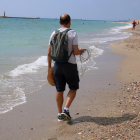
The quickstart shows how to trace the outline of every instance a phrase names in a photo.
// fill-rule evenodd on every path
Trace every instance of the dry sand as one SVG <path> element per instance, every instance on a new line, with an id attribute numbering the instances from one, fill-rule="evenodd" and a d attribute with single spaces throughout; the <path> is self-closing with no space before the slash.
<path id="1" fill-rule="evenodd" d="M 35 93 L 31 94 L 27 96 L 27 103 L 16 107 L 11 111 L 7 113 L 0 115 L 0 140 L 79 140 L 81 139 L 88 140 L 140 140 L 140 104 L 139 100 L 140 96 L 140 81 L 139 83 L 140 67 L 139 63 L 140 55 L 140 42 L 139 44 L 140 33 L 139 35 L 140 26 L 137 26 L 135 31 L 127 30 L 133 34 L 129 39 L 112 44 L 111 47 L 114 50 L 110 53 L 106 53 L 100 57 L 96 58 L 98 70 L 90 71 L 86 72 L 82 78 L 81 77 L 80 88 L 77 93 L 77 96 L 74 101 L 70 109 L 70 113 L 73 119 L 71 123 L 61 122 L 57 122 L 57 111 L 55 99 L 55 88 L 48 85 L 46 85 L 39 91 Z"/>
<path id="2" fill-rule="evenodd" d="M 118 54 L 124 56 L 124 58 L 121 63 L 121 68 L 122 69 L 118 70 L 118 77 L 120 81 L 126 82 L 139 81 L 140 79 L 140 26 L 136 26 L 136 30 L 134 31 L 131 30 L 133 29 L 128 29 L 127 31 L 132 33 L 132 35 L 129 39 L 114 43 L 110 46 L 113 50 L 112 53 Z"/>

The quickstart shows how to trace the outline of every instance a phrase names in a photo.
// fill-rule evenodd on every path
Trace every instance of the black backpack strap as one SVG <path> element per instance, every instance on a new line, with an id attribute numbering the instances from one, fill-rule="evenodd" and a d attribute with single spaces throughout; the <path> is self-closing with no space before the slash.
<path id="1" fill-rule="evenodd" d="M 72 50 L 69 57 L 68 56 L 68 61 L 71 56 L 73 52 L 73 50 Z"/>
<path id="2" fill-rule="evenodd" d="M 66 29 L 66 34 L 69 30 L 73 30 L 69 28 L 70 29 Z"/>
<path id="3" fill-rule="evenodd" d="M 73 50 L 72 50 L 68 58 L 68 61 L 71 56 L 73 52 Z M 67 29 L 63 32 L 66 33 L 70 30 L 73 30 L 71 29 Z"/>
<path id="4" fill-rule="evenodd" d="M 69 28 L 69 29 L 64 30 L 63 33 L 66 34 L 69 30 L 73 30 Z M 73 50 L 72 50 L 68 58 L 68 61 L 71 56 L 73 52 Z M 60 30 L 58 28 L 55 32 L 56 34 L 60 32 Z"/>
<path id="5" fill-rule="evenodd" d="M 69 30 L 73 30 L 71 29 L 67 29 L 62 32 L 66 34 Z"/>
<path id="6" fill-rule="evenodd" d="M 67 29 L 62 32 L 66 34 L 69 30 L 73 30 L 71 29 Z M 60 30 L 58 28 L 55 32 L 56 34 L 60 32 Z"/>

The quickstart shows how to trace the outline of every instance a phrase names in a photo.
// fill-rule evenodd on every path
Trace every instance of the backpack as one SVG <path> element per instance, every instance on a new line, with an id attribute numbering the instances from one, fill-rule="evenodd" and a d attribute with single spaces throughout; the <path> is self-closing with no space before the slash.
<path id="1" fill-rule="evenodd" d="M 51 53 L 50 55 L 53 61 L 54 60 L 56 62 L 63 63 L 68 62 L 69 59 L 73 51 L 71 53 L 69 57 L 68 54 L 68 37 L 67 32 L 72 29 L 66 29 L 65 31 L 61 32 L 60 33 L 59 29 L 55 31 L 55 33 L 52 38 L 50 43 L 51 47 Z"/>

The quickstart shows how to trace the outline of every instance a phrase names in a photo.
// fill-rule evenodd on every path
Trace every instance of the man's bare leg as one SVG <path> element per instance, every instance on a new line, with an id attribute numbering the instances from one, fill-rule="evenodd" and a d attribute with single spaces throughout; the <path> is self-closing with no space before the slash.
<path id="1" fill-rule="evenodd" d="M 66 104 L 64 109 L 62 113 L 61 112 L 61 116 L 65 119 L 63 120 L 70 121 L 71 119 L 71 117 L 69 113 L 69 108 L 76 95 L 76 90 L 70 90 L 68 93 L 66 101 Z"/>
<path id="2" fill-rule="evenodd" d="M 63 92 L 57 92 L 56 95 L 56 100 L 58 109 L 58 113 L 62 113 L 62 108 L 64 99 L 63 98 L 63 94 L 64 90 Z"/>
<path id="3" fill-rule="evenodd" d="M 66 103 L 65 107 L 68 108 L 69 108 L 76 95 L 76 91 L 78 90 L 70 90 L 68 93 L 66 101 Z"/>

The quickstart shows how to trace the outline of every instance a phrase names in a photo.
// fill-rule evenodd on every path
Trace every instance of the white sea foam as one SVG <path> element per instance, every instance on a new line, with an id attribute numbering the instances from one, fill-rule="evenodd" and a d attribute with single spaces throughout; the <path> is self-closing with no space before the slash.
<path id="1" fill-rule="evenodd" d="M 110 33 L 115 34 L 119 33 L 123 30 L 127 29 L 132 28 L 132 24 L 126 24 L 128 25 L 124 26 L 113 28 L 111 29 Z"/>
<path id="2" fill-rule="evenodd" d="M 127 34 L 123 36 L 119 36 L 115 37 L 116 36 L 112 37 L 108 37 L 100 38 L 96 38 L 92 39 L 92 42 L 95 43 L 102 43 L 100 44 L 104 43 L 114 41 L 125 39 L 129 37 L 131 35 Z"/>
<path id="3" fill-rule="evenodd" d="M 22 104 L 26 102 L 26 95 L 38 90 L 39 89 L 40 89 L 42 85 L 46 82 L 46 76 L 43 72 L 47 69 L 40 69 L 40 68 L 48 65 L 47 62 L 47 56 L 40 56 L 35 62 L 27 64 L 24 64 L 19 66 L 10 72 L 9 72 L 8 76 L 7 74 L 3 75 L 0 76 L 0 114 L 5 113 L 11 110 L 16 106 Z M 27 76 L 19 76 L 22 74 L 28 74 L 29 72 L 29 75 Z"/>
<path id="4" fill-rule="evenodd" d="M 89 48 L 92 49 L 91 53 L 94 57 L 98 57 L 98 56 L 103 54 L 104 50 L 96 47 L 94 45 L 89 47 Z"/>
<path id="5" fill-rule="evenodd" d="M 104 37 L 94 38 L 91 40 L 89 41 L 96 43 L 104 43 L 114 41 L 126 39 L 130 37 L 131 35 L 131 33 L 125 32 L 121 32 L 121 31 L 132 27 L 131 23 L 130 25 L 129 23 L 128 25 L 120 27 L 118 27 L 110 29 L 110 31 L 103 34 L 101 34 L 105 36 Z M 113 33 L 113 37 L 112 35 Z"/>
<path id="6" fill-rule="evenodd" d="M 132 26 L 131 24 L 127 24 L 129 25 L 118 27 L 113 28 L 109 29 L 106 29 L 101 32 L 102 33 L 96 34 L 98 35 L 94 38 L 86 40 L 80 40 L 80 43 L 91 44 L 92 42 L 92 44 L 96 43 L 96 44 L 98 43 L 103 44 L 109 42 L 120 40 L 126 39 L 130 37 L 131 35 L 132 34 L 127 32 L 123 32 L 121 31 L 132 27 Z"/>
<path id="7" fill-rule="evenodd" d="M 26 102 L 26 99 L 25 94 L 22 88 L 17 87 L 14 91 L 13 94 L 9 95 L 11 94 L 5 95 L 0 95 L 0 99 L 2 103 L 0 105 L 0 114 L 5 113 L 13 109 L 13 107 L 17 106 L 18 105 L 22 104 Z"/>
<path id="8" fill-rule="evenodd" d="M 93 38 L 95 39 L 91 39 L 87 41 L 84 41 L 80 40 L 79 43 L 89 44 L 93 43 L 91 44 L 96 43 L 102 43 L 100 44 L 108 42 L 103 38 Z"/>
<path id="9" fill-rule="evenodd" d="M 9 75 L 13 77 L 18 76 L 22 74 L 26 74 L 30 73 L 37 72 L 37 71 L 39 68 L 44 66 L 48 66 L 47 60 L 47 56 L 42 56 L 35 61 L 35 62 L 27 64 L 20 65 L 9 73 Z"/>

